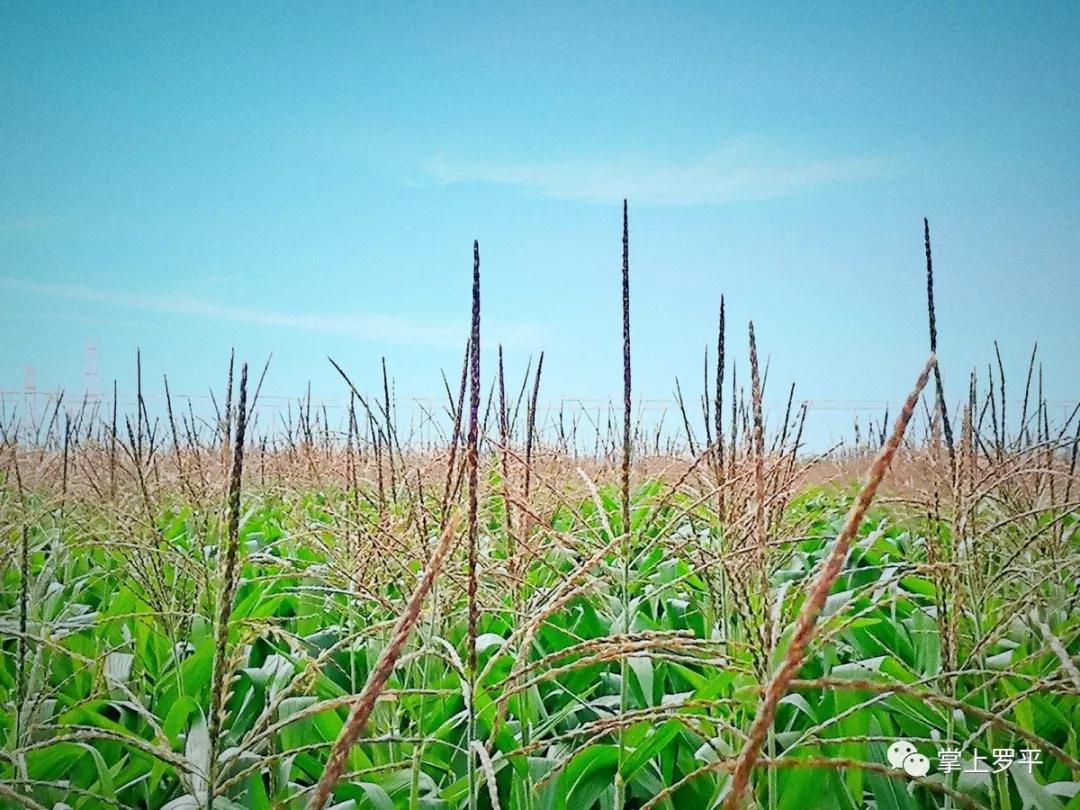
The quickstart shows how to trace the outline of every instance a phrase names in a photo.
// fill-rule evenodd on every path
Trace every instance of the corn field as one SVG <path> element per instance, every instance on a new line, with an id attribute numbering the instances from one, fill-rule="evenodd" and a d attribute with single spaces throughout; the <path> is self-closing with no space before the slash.
<path id="1" fill-rule="evenodd" d="M 230 359 L 222 409 L 206 424 L 171 399 L 161 415 L 144 406 L 142 374 L 135 414 L 57 404 L 36 423 L 8 408 L 0 452 L 0 805 L 30 808 L 373 808 L 572 810 L 790 808 L 1001 808 L 1080 808 L 1080 675 L 1078 419 L 1051 423 L 1034 353 L 1016 414 L 1002 368 L 943 382 L 939 368 L 928 226 L 926 232 L 930 356 L 911 359 L 911 394 L 899 414 L 843 447 L 812 455 L 802 442 L 806 412 L 790 394 L 783 418 L 767 424 L 754 325 L 740 381 L 726 352 L 723 308 L 699 409 L 682 404 L 679 441 L 664 443 L 634 425 L 633 410 L 629 231 L 624 207 L 621 277 L 622 331 L 612 325 L 612 359 L 624 369 L 622 410 L 588 453 L 536 425 L 543 357 L 519 389 L 504 378 L 502 349 L 482 345 L 479 247 L 474 245 L 471 329 L 460 372 L 447 384 L 445 442 L 414 448 L 398 424 L 386 371 L 371 393 L 339 367 L 351 404 L 341 426 L 302 408 L 286 429 L 251 429 L 262 376 Z M 891 761 L 898 741 L 916 760 Z"/>

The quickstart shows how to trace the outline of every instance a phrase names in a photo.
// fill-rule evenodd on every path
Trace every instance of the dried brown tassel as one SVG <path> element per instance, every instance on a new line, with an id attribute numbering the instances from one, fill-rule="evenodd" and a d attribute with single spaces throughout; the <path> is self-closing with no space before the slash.
<path id="1" fill-rule="evenodd" d="M 453 545 L 454 525 L 450 521 L 445 527 L 416 587 L 400 617 L 390 641 L 381 654 L 335 743 L 322 774 L 308 802 L 308 810 L 322 810 L 345 769 L 350 751 L 360 737 L 378 698 L 391 674 L 420 615 L 424 600 L 431 589 Z"/>
<path id="2" fill-rule="evenodd" d="M 247 367 L 246 362 L 241 369 L 234 451 L 229 484 L 227 514 L 227 530 L 223 570 L 223 584 L 219 597 L 210 714 L 208 721 L 208 733 L 211 745 L 207 793 L 207 809 L 211 808 L 214 795 L 221 730 L 223 724 L 227 685 L 227 663 L 228 629 L 237 583 L 237 571 L 239 551 L 239 534 L 241 490 L 246 423 Z"/>
<path id="3" fill-rule="evenodd" d="M 880 451 L 869 471 L 867 479 L 850 511 L 830 553 L 802 608 L 784 660 L 765 689 L 764 696 L 733 774 L 731 788 L 724 804 L 725 810 L 735 810 L 739 807 L 749 782 L 749 778 L 776 714 L 777 706 L 802 663 L 807 647 L 814 636 L 815 626 L 832 586 L 839 574 L 861 523 L 867 512 L 901 442 L 908 424 L 936 362 L 936 357 L 931 355 L 905 402 L 888 442 Z"/>

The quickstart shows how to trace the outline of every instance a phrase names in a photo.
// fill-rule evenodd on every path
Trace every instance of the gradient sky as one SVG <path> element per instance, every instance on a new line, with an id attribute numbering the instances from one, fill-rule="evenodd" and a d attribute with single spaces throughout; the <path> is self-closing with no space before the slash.
<path id="1" fill-rule="evenodd" d="M 486 373 L 500 339 L 516 376 L 530 354 L 546 349 L 544 397 L 605 398 L 620 391 L 620 199 L 630 198 L 635 390 L 645 397 L 670 398 L 676 374 L 687 390 L 700 391 L 702 350 L 713 341 L 720 294 L 727 295 L 732 350 L 744 358 L 746 321 L 754 318 L 775 399 L 795 380 L 803 397 L 847 402 L 899 400 L 927 355 L 922 216 L 933 226 L 941 351 L 947 384 L 959 398 L 973 365 L 984 370 L 998 338 L 1017 397 L 1032 342 L 1038 340 L 1052 400 L 1077 398 L 1080 275 L 1080 7 L 1074 3 L 820 4 L 504 5 L 0 3 L 0 18 L 0 389 L 21 391 L 30 364 L 38 387 L 83 391 L 86 341 L 98 348 L 99 387 L 133 388 L 135 346 L 155 391 L 164 370 L 176 391 L 199 393 L 222 385 L 229 347 L 258 366 L 273 351 L 265 392 L 337 398 L 346 390 L 325 358 L 332 354 L 364 388 L 375 387 L 380 357 L 386 355 L 400 395 L 439 396 L 441 368 L 456 373 L 466 332 L 472 239 L 481 244 Z"/>

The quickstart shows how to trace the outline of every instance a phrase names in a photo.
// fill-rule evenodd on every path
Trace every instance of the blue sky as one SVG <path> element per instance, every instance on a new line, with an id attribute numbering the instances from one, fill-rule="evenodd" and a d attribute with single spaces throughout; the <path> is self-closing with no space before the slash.
<path id="1" fill-rule="evenodd" d="M 133 386 L 135 346 L 155 387 L 166 370 L 175 390 L 198 393 L 221 385 L 230 346 L 257 366 L 273 351 L 266 392 L 335 398 L 345 391 L 325 357 L 332 354 L 364 388 L 375 386 L 380 357 L 386 355 L 400 395 L 438 396 L 441 369 L 456 370 L 466 333 L 472 238 L 481 243 L 487 372 L 501 339 L 514 375 L 532 354 L 546 350 L 544 397 L 604 398 L 619 392 L 619 200 L 630 198 L 635 391 L 668 399 L 677 374 L 687 389 L 699 390 L 702 350 L 713 341 L 720 293 L 727 297 L 732 351 L 744 354 L 746 321 L 754 318 L 776 398 L 794 379 L 802 396 L 819 400 L 896 401 L 927 355 L 921 229 L 924 214 L 933 225 L 942 360 L 948 385 L 960 397 L 971 367 L 985 368 L 998 338 L 1016 389 L 1037 338 L 1052 399 L 1077 397 L 1080 208 L 1080 8 L 1074 4 L 707 4 L 471 5 L 2 3 L 0 13 L 0 389 L 22 390 L 25 365 L 34 366 L 38 388 L 84 389 L 85 343 L 97 346 L 100 388 Z"/>

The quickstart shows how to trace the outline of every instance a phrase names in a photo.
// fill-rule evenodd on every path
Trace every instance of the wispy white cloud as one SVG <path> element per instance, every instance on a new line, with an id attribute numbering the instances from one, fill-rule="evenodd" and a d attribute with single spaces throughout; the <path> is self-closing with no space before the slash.
<path id="1" fill-rule="evenodd" d="M 667 206 L 688 206 L 791 197 L 837 183 L 879 179 L 891 175 L 894 161 L 881 157 L 815 157 L 768 145 L 750 138 L 730 141 L 702 157 L 683 161 L 665 161 L 636 155 L 591 160 L 582 158 L 530 162 L 478 160 L 455 160 L 443 155 L 433 159 L 426 167 L 430 176 L 440 183 L 484 183 L 517 186 L 550 198 L 606 203 L 628 198 L 637 203 Z"/>
<path id="2" fill-rule="evenodd" d="M 171 294 L 149 295 L 111 290 L 104 290 L 78 285 L 42 283 L 0 276 L 0 287 L 43 297 L 83 302 L 147 313 L 156 313 L 325 334 L 339 335 L 372 342 L 391 345 L 455 348 L 463 347 L 467 334 L 465 319 L 460 325 L 433 322 L 429 319 L 383 315 L 361 314 L 346 317 L 322 314 L 287 312 L 248 308 L 218 303 L 207 299 L 177 296 Z M 508 345 L 535 345 L 540 342 L 541 330 L 537 324 L 500 324 L 496 322 L 488 325 L 492 338 Z"/>

